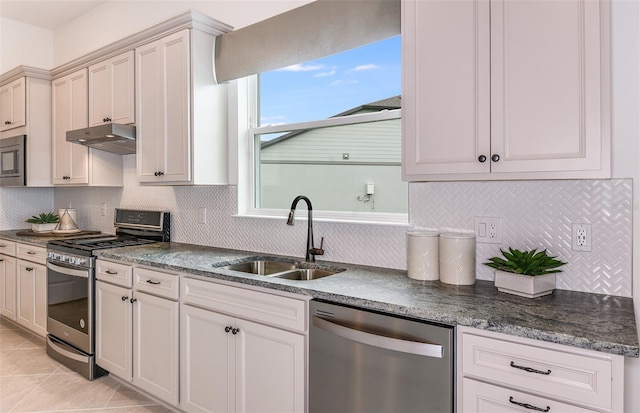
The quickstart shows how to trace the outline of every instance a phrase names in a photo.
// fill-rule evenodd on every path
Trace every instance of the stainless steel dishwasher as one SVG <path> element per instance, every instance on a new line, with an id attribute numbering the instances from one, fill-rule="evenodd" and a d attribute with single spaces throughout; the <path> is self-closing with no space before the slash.
<path id="1" fill-rule="evenodd" d="M 452 326 L 437 325 L 318 301 L 310 301 L 309 413 L 344 413 L 367 412 L 401 413 L 416 412 L 427 413 L 454 412 L 454 330 Z"/>

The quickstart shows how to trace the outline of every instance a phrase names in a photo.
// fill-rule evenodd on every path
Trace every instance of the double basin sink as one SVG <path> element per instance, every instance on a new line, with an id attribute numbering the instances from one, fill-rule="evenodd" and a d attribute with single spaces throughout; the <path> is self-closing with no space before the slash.
<path id="1" fill-rule="evenodd" d="M 255 260 L 233 264 L 222 267 L 222 269 L 276 278 L 303 281 L 318 279 L 344 271 L 344 269 L 340 269 L 330 268 L 332 269 L 314 267 L 313 264 L 278 261 L 265 259 L 263 260 Z"/>

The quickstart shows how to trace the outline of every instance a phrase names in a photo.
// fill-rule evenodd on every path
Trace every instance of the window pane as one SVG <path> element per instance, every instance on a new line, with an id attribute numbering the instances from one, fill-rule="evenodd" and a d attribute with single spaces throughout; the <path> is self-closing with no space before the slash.
<path id="1" fill-rule="evenodd" d="M 259 126 L 295 123 L 329 118 L 367 103 L 401 95 L 401 39 L 399 35 L 385 40 L 313 61 L 287 67 L 282 69 L 260 73 L 259 78 Z"/>
<path id="2" fill-rule="evenodd" d="M 401 119 L 397 118 L 383 121 L 293 131 L 282 134 L 265 134 L 256 136 L 256 144 L 259 148 L 259 156 L 256 201 L 256 208 L 288 209 L 294 197 L 303 194 L 310 198 L 315 209 L 329 211 L 376 212 L 401 213 L 407 212 L 407 184 L 401 181 L 400 146 Z M 373 194 L 367 194 L 367 184 L 373 184 Z"/>

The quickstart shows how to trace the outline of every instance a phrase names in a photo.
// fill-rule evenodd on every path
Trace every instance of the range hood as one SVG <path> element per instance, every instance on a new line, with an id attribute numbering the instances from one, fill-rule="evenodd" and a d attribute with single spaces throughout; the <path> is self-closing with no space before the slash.
<path id="1" fill-rule="evenodd" d="M 66 132 L 66 141 L 79 144 L 105 151 L 123 155 L 128 154 L 132 154 L 136 152 L 135 132 L 135 126 L 112 123 L 85 128 Z"/>

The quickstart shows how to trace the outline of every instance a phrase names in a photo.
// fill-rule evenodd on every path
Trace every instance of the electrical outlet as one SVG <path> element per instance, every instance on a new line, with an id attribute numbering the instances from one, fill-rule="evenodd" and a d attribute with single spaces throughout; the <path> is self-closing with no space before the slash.
<path id="1" fill-rule="evenodd" d="M 572 251 L 579 251 L 590 252 L 592 249 L 591 238 L 592 231 L 591 224 L 575 223 L 572 226 Z"/>
<path id="2" fill-rule="evenodd" d="M 502 225 L 502 217 L 474 217 L 474 224 L 477 243 L 487 243 L 500 244 L 503 242 Z"/>

